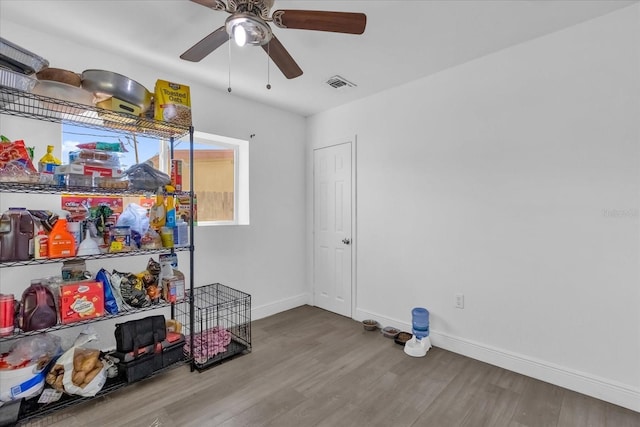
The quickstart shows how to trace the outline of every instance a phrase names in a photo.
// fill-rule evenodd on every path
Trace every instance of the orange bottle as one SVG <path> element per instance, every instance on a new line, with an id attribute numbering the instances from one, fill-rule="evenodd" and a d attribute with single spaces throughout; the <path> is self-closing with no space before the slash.
<path id="1" fill-rule="evenodd" d="M 49 235 L 48 247 L 49 253 L 49 258 L 53 258 L 72 257 L 76 255 L 76 244 L 73 236 L 67 229 L 67 220 L 63 218 L 58 218 Z"/>

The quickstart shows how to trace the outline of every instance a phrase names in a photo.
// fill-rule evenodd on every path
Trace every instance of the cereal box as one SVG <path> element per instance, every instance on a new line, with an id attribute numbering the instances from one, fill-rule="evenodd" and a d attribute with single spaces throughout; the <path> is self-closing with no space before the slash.
<path id="1" fill-rule="evenodd" d="M 154 116 L 155 120 L 169 122 L 184 126 L 191 126 L 192 122 L 190 95 L 190 88 L 186 85 L 161 80 L 157 80 L 155 85 L 154 104 L 155 105 Z"/>
<path id="2" fill-rule="evenodd" d="M 73 282 L 60 285 L 60 317 L 63 324 L 73 323 L 79 321 L 103 316 L 104 312 L 104 299 L 103 286 L 101 282 L 91 281 Z"/>
<path id="3" fill-rule="evenodd" d="M 183 164 L 182 160 L 178 159 L 171 159 L 171 184 L 175 189 L 177 191 L 182 191 L 183 168 Z"/>

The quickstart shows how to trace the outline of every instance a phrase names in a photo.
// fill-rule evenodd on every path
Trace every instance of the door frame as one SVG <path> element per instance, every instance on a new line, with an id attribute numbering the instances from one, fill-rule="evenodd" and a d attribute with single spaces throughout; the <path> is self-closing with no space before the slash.
<path id="1" fill-rule="evenodd" d="M 339 138 L 329 142 L 319 144 L 311 148 L 311 156 L 312 179 L 311 188 L 312 193 L 311 202 L 311 214 L 312 218 L 311 227 L 311 270 L 310 274 L 312 287 L 311 297 L 312 303 L 315 307 L 315 276 L 313 273 L 315 270 L 315 226 L 316 222 L 315 213 L 315 177 L 316 175 L 314 158 L 316 150 L 322 149 L 344 144 L 350 144 L 351 148 L 351 318 L 353 319 L 356 312 L 357 302 L 356 298 L 357 294 L 357 249 L 358 245 L 357 230 L 357 163 L 356 159 L 357 149 L 357 134 L 350 137 Z"/>

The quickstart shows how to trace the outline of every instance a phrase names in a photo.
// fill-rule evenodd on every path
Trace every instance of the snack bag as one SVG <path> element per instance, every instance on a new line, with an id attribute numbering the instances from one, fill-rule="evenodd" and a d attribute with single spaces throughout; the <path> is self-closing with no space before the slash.
<path id="1" fill-rule="evenodd" d="M 156 120 L 174 123 L 184 126 L 191 126 L 192 120 L 190 94 L 190 90 L 189 86 L 162 80 L 157 80 L 155 87 L 155 96 L 154 94 L 155 105 L 154 118 Z"/>
<path id="2" fill-rule="evenodd" d="M 17 140 L 12 142 L 2 141 L 0 144 L 0 170 L 12 164 L 16 164 L 29 173 L 35 173 L 37 172 L 33 164 L 27 148 L 23 140 Z"/>

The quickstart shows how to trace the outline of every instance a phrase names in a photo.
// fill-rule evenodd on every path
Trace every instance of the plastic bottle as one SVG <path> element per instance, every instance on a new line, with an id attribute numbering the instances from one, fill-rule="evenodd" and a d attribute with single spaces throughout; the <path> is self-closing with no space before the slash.
<path id="1" fill-rule="evenodd" d="M 0 261 L 24 261 L 29 259 L 33 254 L 34 221 L 30 213 L 24 208 L 14 208 L 12 207 L 0 217 Z"/>
<path id="2" fill-rule="evenodd" d="M 429 313 L 427 309 L 421 307 L 417 307 L 412 310 L 412 330 L 413 334 L 417 339 L 421 339 L 429 336 Z"/>
<path id="3" fill-rule="evenodd" d="M 57 321 L 57 312 L 53 293 L 48 286 L 37 281 L 32 281 L 31 285 L 23 292 L 20 309 L 19 322 L 20 328 L 26 332 L 51 327 L 55 325 Z"/>
<path id="4" fill-rule="evenodd" d="M 173 194 L 168 194 L 168 197 L 166 199 L 166 220 L 165 225 L 170 228 L 174 228 L 176 225 L 176 217 L 175 200 Z M 172 192 L 174 191 L 173 187 L 167 185 L 167 191 Z"/>
<path id="5" fill-rule="evenodd" d="M 174 247 L 174 238 L 173 229 L 169 227 L 163 226 L 160 231 L 160 235 L 162 243 L 162 246 L 166 248 L 170 248 Z"/>
<path id="6" fill-rule="evenodd" d="M 81 226 L 81 222 L 69 221 L 67 224 L 67 230 L 73 235 L 75 243 L 75 250 L 77 251 L 79 245 L 82 239 Z"/>
<path id="7" fill-rule="evenodd" d="M 57 157 L 53 155 L 53 145 L 47 145 L 47 153 L 42 157 L 38 163 L 38 172 L 40 172 L 40 182 L 44 184 L 53 184 L 55 180 L 56 165 L 57 166 L 62 163 Z M 58 175 L 62 177 L 65 175 Z"/>
<path id="8" fill-rule="evenodd" d="M 53 145 L 48 145 L 46 154 L 40 159 L 38 163 L 39 171 L 42 173 L 54 174 L 55 165 L 56 166 L 61 164 L 61 162 L 58 158 L 53 155 L 54 147 Z"/>
<path id="9" fill-rule="evenodd" d="M 162 188 L 159 188 L 156 197 L 156 201 L 150 210 L 149 215 L 150 227 L 159 232 L 165 224 L 166 220 L 166 214 L 164 198 Z"/>
<path id="10" fill-rule="evenodd" d="M 188 224 L 184 220 L 180 219 L 176 223 L 176 225 L 173 230 L 174 239 L 174 246 L 179 247 L 189 246 L 188 237 Z"/>
<path id="11" fill-rule="evenodd" d="M 34 259 L 44 259 L 48 257 L 48 236 L 46 232 L 42 226 L 38 226 L 38 232 L 34 240 Z"/>
<path id="12" fill-rule="evenodd" d="M 68 221 L 64 218 L 59 218 L 53 227 L 49 237 L 49 258 L 55 258 L 70 257 L 75 256 L 76 252 L 75 247 L 76 249 L 75 241 L 73 235 L 68 231 L 67 227 Z"/>

